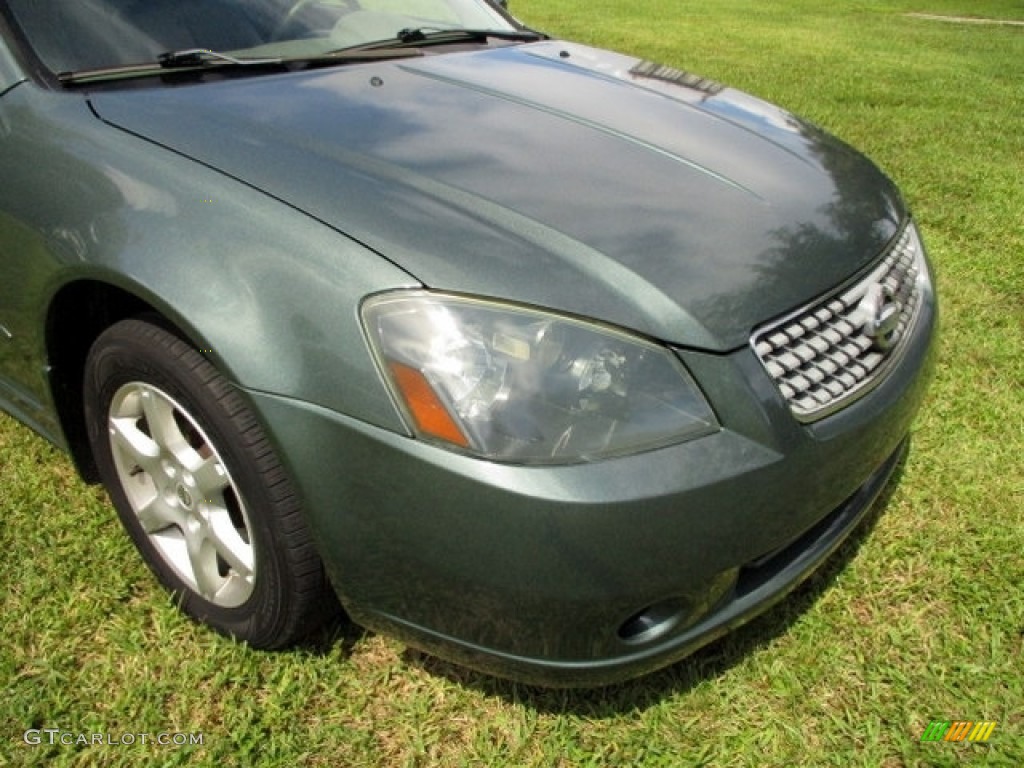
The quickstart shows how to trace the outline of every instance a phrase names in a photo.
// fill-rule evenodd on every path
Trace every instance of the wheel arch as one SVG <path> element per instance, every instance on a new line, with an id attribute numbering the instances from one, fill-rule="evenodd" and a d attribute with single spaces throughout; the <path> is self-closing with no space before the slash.
<path id="1" fill-rule="evenodd" d="M 152 303 L 122 287 L 96 279 L 80 279 L 63 286 L 56 292 L 48 306 L 45 325 L 45 341 L 50 389 L 58 419 L 75 466 L 84 481 L 97 484 L 100 479 L 87 436 L 83 403 L 83 381 L 86 359 L 93 342 L 105 330 L 121 320 L 142 316 L 192 344 L 197 344 L 182 328 Z"/>

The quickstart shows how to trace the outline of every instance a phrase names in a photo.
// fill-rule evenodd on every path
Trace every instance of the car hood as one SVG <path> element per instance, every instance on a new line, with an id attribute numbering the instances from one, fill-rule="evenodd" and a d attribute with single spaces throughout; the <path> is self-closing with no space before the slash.
<path id="1" fill-rule="evenodd" d="M 94 92 L 89 98 L 99 118 L 255 186 L 365 244 L 431 288 L 499 297 L 599 318 L 681 345 L 725 352 L 747 343 L 752 327 L 788 311 L 838 284 L 879 255 L 904 215 L 894 186 L 863 156 L 802 120 L 750 96 L 675 69 L 559 41 L 541 43 L 180 86 Z"/>

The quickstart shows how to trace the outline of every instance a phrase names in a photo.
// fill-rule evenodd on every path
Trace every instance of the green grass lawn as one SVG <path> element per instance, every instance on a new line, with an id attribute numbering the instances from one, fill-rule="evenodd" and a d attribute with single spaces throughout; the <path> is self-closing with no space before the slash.
<path id="1" fill-rule="evenodd" d="M 777 609 L 666 671 L 617 687 L 587 691 L 546 691 L 487 678 L 412 652 L 397 641 L 338 626 L 296 652 L 260 653 L 222 638 L 180 617 L 135 555 L 102 492 L 79 483 L 68 460 L 7 416 L 0 416 L 0 765 L 447 766 L 871 766 L 1024 765 L 1024 96 L 1024 27 L 954 24 L 906 17 L 908 11 L 1024 19 L 1020 0 L 645 0 L 512 0 L 513 11 L 528 23 L 555 34 L 670 64 L 758 94 L 812 119 L 868 153 L 900 184 L 920 223 L 938 274 L 943 314 L 941 359 L 900 484 L 865 529 L 828 567 Z M 203 745 L 170 748 L 156 745 L 27 746 L 21 735 L 29 728 L 55 728 L 77 734 L 201 733 Z M 920 743 L 921 732 L 934 719 L 999 721 L 988 744 Z"/>

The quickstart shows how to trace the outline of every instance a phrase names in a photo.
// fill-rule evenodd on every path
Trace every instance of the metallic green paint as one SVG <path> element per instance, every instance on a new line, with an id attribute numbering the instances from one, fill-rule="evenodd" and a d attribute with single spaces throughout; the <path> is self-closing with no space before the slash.
<path id="1" fill-rule="evenodd" d="M 496 674 L 551 684 L 596 684 L 626 678 L 677 659 L 725 631 L 704 599 L 715 580 L 793 542 L 850 499 L 846 523 L 819 543 L 829 552 L 847 535 L 883 487 L 925 391 L 933 362 L 934 302 L 928 297 L 922 319 L 898 369 L 877 390 L 842 412 L 843 429 L 812 431 L 796 423 L 749 349 L 724 356 L 681 352 L 685 364 L 701 377 L 724 426 L 722 432 L 690 443 L 591 464 L 544 468 L 498 465 L 452 454 L 301 402 L 255 394 L 258 409 L 291 449 L 286 460 L 316 511 L 312 524 L 345 607 L 358 622 Z M 630 616 L 668 600 L 680 606 L 681 620 L 646 642 L 625 642 L 617 633 Z M 826 553 L 798 551 L 780 571 L 757 586 L 757 596 L 783 595 Z M 720 609 L 731 628 L 772 603 L 732 593 L 731 583 Z M 746 406 L 735 407 L 735 381 L 750 381 Z"/>
<path id="2" fill-rule="evenodd" d="M 10 278 L 0 282 L 0 321 L 14 333 L 17 352 L 4 345 L 2 379 L 14 379 L 42 407 L 49 402 L 45 373 L 47 355 L 43 336 L 47 307 L 59 292 L 79 280 L 109 283 L 137 296 L 173 322 L 199 348 L 206 349 L 224 372 L 242 386 L 299 397 L 397 430 L 402 428 L 364 343 L 358 316 L 359 301 L 379 289 L 417 286 L 415 281 L 359 244 L 260 191 L 96 120 L 82 95 L 47 91 L 33 85 L 16 89 L 0 100 L 0 114 L 12 130 L 0 143 L 0 175 L 11 182 L 0 186 L 0 265 Z M 13 356 L 30 361 L 13 374 L 9 362 Z"/>
<path id="3" fill-rule="evenodd" d="M 4 41 L 0 38 L 0 96 L 13 87 L 27 79 L 22 72 L 15 59 Z M 2 123 L 0 123 L 0 133 L 4 130 Z"/>
<path id="4" fill-rule="evenodd" d="M 601 319 L 685 346 L 724 351 L 746 344 L 752 327 L 828 290 L 877 257 L 905 215 L 896 190 L 873 165 L 845 145 L 775 107 L 727 89 L 714 94 L 629 74 L 642 62 L 560 41 L 487 50 L 187 87 L 95 93 L 90 100 L 102 118 L 264 189 L 375 249 L 430 287 L 505 298 Z"/>

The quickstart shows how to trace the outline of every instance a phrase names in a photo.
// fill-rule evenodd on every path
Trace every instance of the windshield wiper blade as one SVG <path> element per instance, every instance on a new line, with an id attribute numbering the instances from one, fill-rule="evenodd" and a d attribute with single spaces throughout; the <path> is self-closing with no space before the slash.
<path id="1" fill-rule="evenodd" d="M 155 62 L 88 69 L 71 72 L 60 72 L 57 79 L 64 84 L 72 84 L 124 78 L 142 77 L 173 72 L 186 72 L 211 68 L 234 67 L 282 67 L 287 61 L 281 58 L 264 58 L 244 59 L 206 49 L 187 49 L 178 51 L 170 51 L 158 55 Z"/>
<path id="2" fill-rule="evenodd" d="M 67 85 L 160 75 L 171 75 L 200 72 L 213 69 L 258 67 L 285 68 L 363 62 L 375 60 L 423 56 L 422 52 L 414 48 L 362 49 L 347 49 L 309 56 L 270 58 L 240 58 L 206 49 L 191 49 L 160 54 L 155 62 L 58 73 L 60 83 Z"/>

